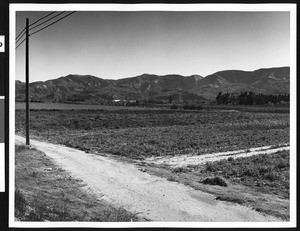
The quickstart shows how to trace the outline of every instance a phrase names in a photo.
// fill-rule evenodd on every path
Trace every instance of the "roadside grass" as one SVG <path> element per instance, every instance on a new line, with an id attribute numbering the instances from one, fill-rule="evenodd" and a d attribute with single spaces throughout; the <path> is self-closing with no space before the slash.
<path id="1" fill-rule="evenodd" d="M 31 120 L 31 130 L 33 137 L 55 143 L 61 144 L 88 152 L 108 153 L 133 159 L 142 159 L 152 156 L 191 154 L 196 154 L 200 155 L 205 153 L 226 151 L 242 149 L 248 149 L 254 146 L 272 145 L 276 143 L 289 143 L 289 114 L 236 112 L 220 111 L 184 111 L 160 110 L 118 111 L 66 110 L 62 111 L 34 111 L 30 112 Z M 16 110 L 16 134 L 25 134 L 25 112 L 21 110 Z"/>
<path id="2" fill-rule="evenodd" d="M 202 175 L 204 174 L 216 177 L 221 176 L 234 183 L 237 183 L 252 187 L 264 193 L 271 193 L 285 199 L 289 199 L 289 176 L 290 172 L 289 165 L 289 151 L 281 151 L 274 154 L 267 154 L 257 155 L 245 158 L 238 158 L 231 160 L 222 160 L 214 162 L 208 162 L 204 165 L 189 166 L 190 170 L 197 172 Z"/>
<path id="3" fill-rule="evenodd" d="M 150 173 L 158 176 L 162 176 L 171 181 L 174 181 L 188 185 L 195 189 L 210 193 L 216 196 L 216 200 L 226 201 L 250 207 L 255 210 L 262 213 L 278 217 L 284 220 L 289 220 L 289 176 L 290 172 L 289 165 L 289 151 L 282 151 L 272 154 L 267 154 L 238 158 L 235 159 L 231 158 L 224 160 L 212 162 L 202 165 L 190 165 L 185 167 L 171 168 L 166 165 L 162 166 L 158 166 L 151 164 L 142 166 Z"/>
<path id="4" fill-rule="evenodd" d="M 41 151 L 34 149 L 30 149 L 24 145 L 16 145 L 15 162 L 15 180 L 16 184 L 15 191 L 15 218 L 21 221 L 90 221 L 109 222 L 132 221 L 139 221 L 140 219 L 134 214 L 129 212 L 122 208 L 118 208 L 96 197 L 92 192 L 88 192 L 88 189 L 82 181 L 71 177 L 63 170 L 57 166 Z"/>

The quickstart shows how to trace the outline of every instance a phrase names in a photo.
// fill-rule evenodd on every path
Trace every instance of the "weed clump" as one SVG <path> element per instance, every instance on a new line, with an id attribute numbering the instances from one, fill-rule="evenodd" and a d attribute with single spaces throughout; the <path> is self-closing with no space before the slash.
<path id="1" fill-rule="evenodd" d="M 222 178 L 218 176 L 217 177 L 207 178 L 200 182 L 204 184 L 214 185 L 218 185 L 223 187 L 227 187 L 228 185 L 225 179 Z"/>
<path id="2" fill-rule="evenodd" d="M 174 104 L 170 106 L 170 109 L 178 109 L 178 105 Z"/>
<path id="3" fill-rule="evenodd" d="M 233 157 L 230 157 L 226 160 L 231 161 L 235 160 L 234 159 Z"/>
<path id="4" fill-rule="evenodd" d="M 186 169 L 182 167 L 179 167 L 175 168 L 171 171 L 174 173 L 182 173 L 186 172 Z"/>
<path id="5" fill-rule="evenodd" d="M 176 181 L 176 178 L 174 176 L 170 176 L 166 178 L 168 179 L 166 180 L 171 181 Z"/>
<path id="6" fill-rule="evenodd" d="M 208 162 L 206 162 L 205 166 L 206 170 L 211 172 L 215 171 L 214 165 L 212 163 Z"/>

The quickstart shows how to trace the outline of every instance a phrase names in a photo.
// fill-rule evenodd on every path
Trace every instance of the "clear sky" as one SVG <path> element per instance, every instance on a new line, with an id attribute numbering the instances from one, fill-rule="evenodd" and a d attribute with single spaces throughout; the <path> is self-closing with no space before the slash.
<path id="1" fill-rule="evenodd" d="M 116 79 L 136 76 L 145 73 L 162 75 L 169 74 L 176 74 L 187 75 L 198 74 L 205 77 L 218 71 L 232 69 L 251 71 L 261 68 L 289 66 L 290 26 L 289 12 L 153 12 L 77 12 L 57 23 L 34 35 L 30 36 L 30 82 L 52 79 L 71 74 L 88 74 L 107 79 Z M 25 26 L 25 18 L 29 18 L 30 24 L 50 12 L 17 12 L 16 25 L 16 36 Z M 16 80 L 25 81 L 24 70 L 24 52 L 25 48 L 24 43 L 16 49 Z"/>

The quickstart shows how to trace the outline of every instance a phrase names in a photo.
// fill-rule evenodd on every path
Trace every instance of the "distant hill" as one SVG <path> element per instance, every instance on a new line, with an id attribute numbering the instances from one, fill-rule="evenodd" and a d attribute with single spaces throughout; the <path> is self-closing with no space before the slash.
<path id="1" fill-rule="evenodd" d="M 51 80 L 30 83 L 30 99 L 33 101 L 42 101 L 96 103 L 112 101 L 114 99 L 128 99 L 145 100 L 162 101 L 166 102 L 171 101 L 179 101 L 203 103 L 214 100 L 218 92 L 233 92 L 252 91 L 256 93 L 273 94 L 284 94 L 289 93 L 290 71 L 290 67 L 280 67 L 276 68 L 268 68 L 256 70 L 252 72 L 237 70 L 231 70 L 221 71 L 205 77 L 198 75 L 184 76 L 173 74 L 161 76 L 150 74 L 143 74 L 139 76 L 114 80 L 104 79 L 89 75 L 69 75 Z M 21 101 L 25 100 L 25 84 L 20 81 L 16 81 L 16 100 Z"/>

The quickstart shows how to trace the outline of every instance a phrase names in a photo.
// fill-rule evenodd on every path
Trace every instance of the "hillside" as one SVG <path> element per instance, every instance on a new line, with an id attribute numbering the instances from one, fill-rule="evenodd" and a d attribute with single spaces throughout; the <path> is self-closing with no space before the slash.
<path id="1" fill-rule="evenodd" d="M 110 102 L 115 99 L 124 99 L 147 100 L 170 102 L 168 100 L 203 103 L 214 99 L 219 92 L 233 92 L 252 91 L 256 93 L 273 94 L 284 94 L 289 93 L 290 73 L 289 67 L 279 67 L 277 68 L 268 68 L 251 71 L 231 70 L 221 71 L 205 77 L 198 75 L 185 76 L 173 74 L 163 76 L 150 74 L 143 74 L 139 76 L 114 80 L 104 79 L 89 75 L 69 75 L 51 80 L 30 83 L 30 100 L 35 101 L 69 102 L 98 103 Z M 23 101 L 25 98 L 25 84 L 20 81 L 16 81 L 16 101 Z"/>

